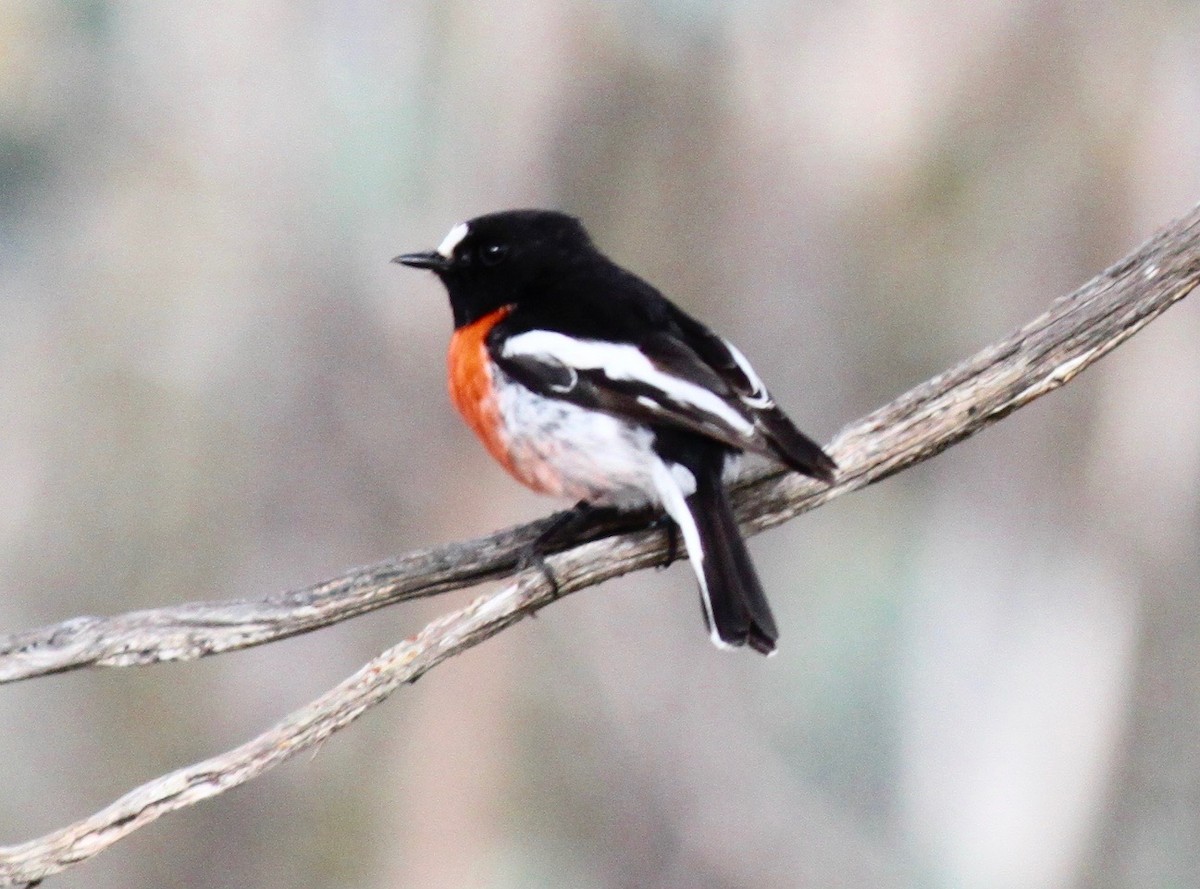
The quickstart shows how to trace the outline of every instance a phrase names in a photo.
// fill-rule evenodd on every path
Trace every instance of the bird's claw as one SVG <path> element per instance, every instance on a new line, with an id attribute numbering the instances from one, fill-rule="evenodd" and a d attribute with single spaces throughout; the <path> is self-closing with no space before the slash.
<path id="1" fill-rule="evenodd" d="M 518 558 L 517 565 L 519 572 L 535 568 L 539 570 L 550 585 L 552 600 L 561 597 L 561 588 L 545 556 L 538 547 L 538 541 L 534 541 L 531 545 L 524 550 Z"/>
<path id="2" fill-rule="evenodd" d="M 667 552 L 664 561 L 658 566 L 659 570 L 664 570 L 675 562 L 679 555 L 679 527 L 668 515 L 662 515 L 653 523 L 653 527 L 660 528 L 667 537 Z"/>

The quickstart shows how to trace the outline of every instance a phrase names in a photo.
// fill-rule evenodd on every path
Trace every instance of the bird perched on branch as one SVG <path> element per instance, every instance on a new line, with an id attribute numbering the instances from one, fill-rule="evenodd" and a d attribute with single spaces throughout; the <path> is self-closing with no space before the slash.
<path id="1" fill-rule="evenodd" d="M 727 465 L 743 452 L 759 454 L 813 478 L 832 483 L 837 468 L 833 460 L 780 410 L 741 351 L 670 302 L 658 290 L 601 254 L 578 219 L 552 210 L 518 210 L 488 214 L 454 226 L 435 250 L 400 255 L 393 261 L 434 272 L 447 289 L 455 327 L 449 350 L 449 387 L 456 407 L 492 455 L 517 479 L 538 492 L 574 498 L 581 508 L 661 506 L 678 527 L 694 569 L 711 638 L 720 648 L 747 646 L 766 655 L 773 651 L 779 632 L 736 522 L 722 481 Z"/>

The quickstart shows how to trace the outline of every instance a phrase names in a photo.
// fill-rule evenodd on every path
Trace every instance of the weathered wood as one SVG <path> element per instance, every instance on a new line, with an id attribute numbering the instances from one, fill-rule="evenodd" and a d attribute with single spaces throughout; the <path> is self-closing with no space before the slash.
<path id="1" fill-rule="evenodd" d="M 1200 211 L 1199 207 L 1020 330 L 844 429 L 829 448 L 842 468 L 836 486 L 824 487 L 791 473 L 765 472 L 743 481 L 734 492 L 735 506 L 748 534 L 775 526 L 836 496 L 866 486 L 932 456 L 1065 383 L 1178 301 L 1200 281 Z M 88 666 L 120 666 L 189 659 L 260 644 L 331 624 L 406 599 L 430 595 L 513 574 L 518 552 L 544 528 L 544 520 L 484 538 L 423 551 L 302 590 L 251 601 L 183 605 L 104 618 L 85 617 L 0 639 L 0 681 L 12 681 Z M 553 601 L 554 595 L 539 570 L 522 573 L 513 584 L 433 621 L 416 636 L 388 650 L 332 690 L 238 748 L 146 783 L 93 815 L 43 837 L 0 849 L 0 886 L 28 884 L 83 861 L 160 816 L 244 783 L 345 726 L 400 686 Z M 650 515 L 638 515 L 591 525 L 549 561 L 563 595 L 662 561 L 667 553 L 662 533 L 649 528 Z"/>

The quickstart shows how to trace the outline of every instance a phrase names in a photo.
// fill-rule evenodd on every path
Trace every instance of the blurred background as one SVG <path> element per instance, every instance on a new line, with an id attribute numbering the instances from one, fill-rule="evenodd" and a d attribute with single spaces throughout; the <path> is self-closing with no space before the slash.
<path id="1" fill-rule="evenodd" d="M 253 597 L 318 581 L 360 564 L 531 519 L 561 505 L 526 493 L 494 467 L 448 405 L 442 376 L 450 313 L 434 279 L 388 264 L 398 251 L 433 247 L 456 221 L 493 209 L 544 204 L 580 214 L 603 248 L 739 343 L 803 429 L 826 441 L 843 425 L 1025 322 L 1200 200 L 1200 5 L 1184 2 L 1074 4 L 1065 0 L 565 3 L 536 0 L 167 3 L 6 0 L 0 6 L 0 632 L 188 600 Z M 127 887 L 914 887 L 980 889 L 1200 886 L 1200 410 L 1200 308 L 1192 297 L 1071 385 L 930 462 L 752 541 L 784 635 L 778 658 L 721 654 L 707 641 L 689 568 L 643 573 L 574 596 L 433 672 L 309 755 L 231 793 L 165 819 L 48 884 L 60 889 Z M 89 813 L 141 782 L 244 741 L 477 590 L 391 609 L 302 638 L 187 665 L 77 673 L 0 688 L 0 844 L 27 840 Z"/>

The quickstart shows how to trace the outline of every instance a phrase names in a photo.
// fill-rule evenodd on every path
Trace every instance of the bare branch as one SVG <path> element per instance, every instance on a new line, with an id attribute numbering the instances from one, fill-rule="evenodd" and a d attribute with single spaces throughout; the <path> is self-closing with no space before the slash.
<path id="1" fill-rule="evenodd" d="M 831 449 L 843 469 L 837 486 L 820 493 L 821 501 L 861 487 L 930 456 L 1062 384 L 1124 340 L 1188 292 L 1196 280 L 1196 210 L 1020 330 L 848 427 L 837 437 Z M 474 540 L 417 552 L 303 589 L 249 601 L 196 603 L 139 611 L 107 618 L 78 617 L 59 624 L 0 638 L 0 683 L 90 666 L 126 666 L 190 659 L 244 648 L 303 633 L 398 602 L 466 587 L 513 573 L 520 552 L 546 526 L 543 520 Z M 747 480 L 741 487 L 739 500 L 754 532 L 771 527 L 817 505 L 813 487 L 797 475 L 774 473 Z M 648 526 L 650 515 L 642 514 L 590 525 L 575 542 Z"/>
<path id="2" fill-rule="evenodd" d="M 258 645 L 314 630 L 397 602 L 470 586 L 513 573 L 521 548 L 534 540 L 544 521 L 502 531 L 488 537 L 417 552 L 302 589 L 253 600 L 185 604 L 126 613 L 111 617 L 80 617 L 24 633 L 0 637 L 0 684 L 84 667 L 141 665 L 192 659 Z"/>
<path id="3" fill-rule="evenodd" d="M 1069 380 L 1184 296 L 1200 281 L 1200 212 L 1199 208 L 1009 337 L 845 428 L 830 448 L 842 468 L 837 485 L 825 489 L 792 473 L 763 473 L 740 484 L 733 497 L 748 534 L 775 526 L 840 494 L 863 487 L 936 454 Z M 254 601 L 189 605 L 137 612 L 110 618 L 82 618 L 0 640 L 0 678 L 10 681 L 86 666 L 115 666 L 187 659 L 242 648 L 318 628 L 405 599 L 435 594 L 513 573 L 518 551 L 545 526 L 540 521 L 474 541 L 424 551 L 303 590 Z M 0 887 L 31 883 L 86 859 L 156 818 L 245 782 L 339 730 L 405 682 L 411 682 L 443 660 L 491 636 L 554 599 L 541 573 L 532 571 L 505 588 L 431 622 L 420 634 L 386 651 L 340 685 L 241 747 L 146 783 L 94 815 L 39 839 L 0 849 Z M 647 514 L 592 525 L 550 563 L 564 594 L 661 562 L 666 554 L 662 535 L 647 528 Z"/>

